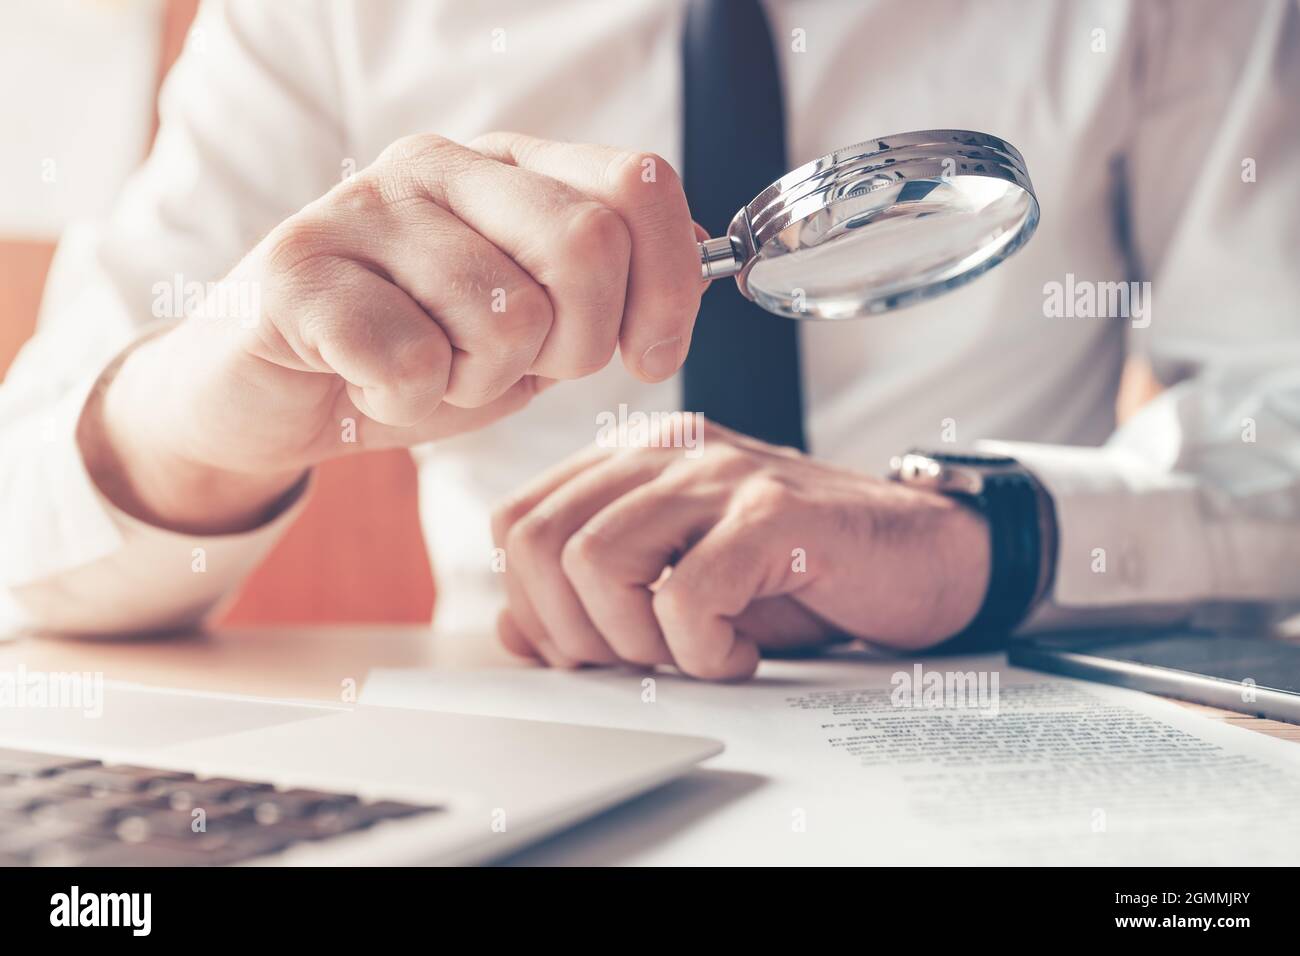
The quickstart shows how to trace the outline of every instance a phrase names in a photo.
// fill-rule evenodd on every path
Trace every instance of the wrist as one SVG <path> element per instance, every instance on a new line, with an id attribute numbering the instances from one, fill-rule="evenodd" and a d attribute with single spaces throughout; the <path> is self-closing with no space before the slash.
<path id="1" fill-rule="evenodd" d="M 1050 500 L 1035 478 L 1012 458 L 975 452 L 954 453 L 912 451 L 891 461 L 891 477 L 898 482 L 942 493 L 983 516 L 987 527 L 988 557 L 987 589 L 975 615 L 948 636 L 957 644 L 972 647 L 992 646 L 1012 633 L 1050 589 L 1055 551 L 1054 521 Z"/>
<path id="2" fill-rule="evenodd" d="M 979 613 L 989 589 L 992 561 L 992 545 L 988 520 L 982 513 L 955 498 L 927 492 L 942 503 L 943 520 L 939 524 L 938 537 L 929 544 L 942 563 L 935 578 L 939 588 L 934 597 L 935 614 L 929 629 L 935 642 L 944 640 L 968 627 Z"/>
<path id="3" fill-rule="evenodd" d="M 933 647 L 965 628 L 977 614 L 988 589 L 991 564 L 989 528 L 984 515 L 953 498 L 926 489 L 886 486 L 869 489 L 870 534 L 878 546 L 865 552 L 865 563 L 843 565 L 854 568 L 850 587 L 857 591 L 848 603 L 860 609 L 860 624 L 850 632 L 881 645 L 902 649 L 919 650 Z"/>
<path id="4" fill-rule="evenodd" d="M 301 470 L 248 473 L 227 469 L 197 459 L 185 451 L 182 393 L 183 376 L 170 331 L 143 341 L 123 355 L 103 375 L 87 402 L 78 427 L 78 441 L 89 473 L 103 494 L 118 508 L 144 522 L 167 530 L 197 534 L 224 534 L 248 531 L 266 522 L 281 509 L 303 475 Z"/>

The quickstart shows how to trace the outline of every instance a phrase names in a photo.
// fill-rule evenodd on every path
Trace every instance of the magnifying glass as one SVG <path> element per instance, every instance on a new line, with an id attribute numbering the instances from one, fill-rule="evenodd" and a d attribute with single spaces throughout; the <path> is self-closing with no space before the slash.
<path id="1" fill-rule="evenodd" d="M 837 320 L 881 313 L 952 291 L 1003 261 L 1031 238 L 1039 219 L 1039 207 L 1022 155 L 1010 144 L 986 133 L 958 130 L 934 130 L 907 133 L 855 144 L 799 167 L 765 189 L 733 218 L 726 235 L 699 243 L 702 276 L 707 279 L 734 276 L 742 294 L 770 312 L 791 318 Z"/>

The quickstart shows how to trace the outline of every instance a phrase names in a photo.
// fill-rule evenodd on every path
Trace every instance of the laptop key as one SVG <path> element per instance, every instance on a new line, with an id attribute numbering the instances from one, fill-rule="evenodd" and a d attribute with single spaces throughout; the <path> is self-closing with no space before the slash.
<path id="1" fill-rule="evenodd" d="M 7 810 L 28 812 L 46 804 L 89 796 L 90 791 L 86 788 L 67 785 L 57 778 L 29 778 L 8 786 L 0 786 L 0 810 Z"/>
<path id="2" fill-rule="evenodd" d="M 258 823 L 269 825 L 284 819 L 299 819 L 326 809 L 335 809 L 358 803 L 358 798 L 352 795 L 333 793 L 298 788 L 284 791 L 272 791 L 257 797 L 252 804 Z"/>
<path id="3" fill-rule="evenodd" d="M 104 791 L 131 793 L 146 791 L 153 784 L 160 781 L 189 781 L 194 779 L 193 774 L 158 770 L 127 765 L 111 766 L 100 766 L 66 770 L 59 775 L 59 780 Z"/>
<path id="4" fill-rule="evenodd" d="M 300 788 L 277 790 L 269 784 L 223 778 L 198 779 L 192 774 L 85 760 L 0 748 L 0 865 L 171 866 L 222 865 L 270 855 L 298 845 L 368 828 L 377 822 L 431 812 L 439 808 L 389 801 L 362 802 L 355 795 Z"/>
<path id="5" fill-rule="evenodd" d="M 122 839 L 139 842 L 156 837 L 186 839 L 195 836 L 223 833 L 240 828 L 257 826 L 252 807 L 214 807 L 197 816 L 193 810 L 160 809 L 154 812 L 144 812 L 123 816 L 115 830 Z"/>
<path id="6" fill-rule="evenodd" d="M 207 807 L 226 804 L 239 805 L 255 800 L 257 795 L 273 789 L 271 785 L 223 778 L 185 782 L 176 782 L 163 781 L 151 787 L 149 792 L 160 792 L 167 796 L 173 809 L 190 811 L 196 807 Z"/>
<path id="7" fill-rule="evenodd" d="M 328 806 L 307 817 L 299 819 L 286 819 L 266 825 L 261 829 L 292 834 L 302 841 L 315 841 L 366 829 L 381 821 L 408 817 L 416 814 L 434 811 L 433 807 L 423 807 L 389 801 L 372 803 L 354 803 L 342 806 Z"/>
<path id="8" fill-rule="evenodd" d="M 326 835 L 348 832 L 364 829 L 383 821 L 403 818 L 434 811 L 433 807 L 419 806 L 391 801 L 378 801 L 370 803 L 359 803 L 340 808 L 322 810 L 312 818 L 314 825 Z"/>
<path id="9" fill-rule="evenodd" d="M 27 778 L 48 776 L 63 770 L 79 767 L 88 767 L 98 765 L 99 761 L 33 752 L 0 747 L 0 773 L 12 777 Z"/>
<path id="10" fill-rule="evenodd" d="M 153 809 L 160 809 L 166 806 L 165 798 L 147 798 L 134 794 L 111 794 L 93 796 L 50 803 L 36 808 L 32 812 L 33 819 L 39 822 L 50 822 L 61 821 L 94 825 L 114 826 L 121 819 Z"/>

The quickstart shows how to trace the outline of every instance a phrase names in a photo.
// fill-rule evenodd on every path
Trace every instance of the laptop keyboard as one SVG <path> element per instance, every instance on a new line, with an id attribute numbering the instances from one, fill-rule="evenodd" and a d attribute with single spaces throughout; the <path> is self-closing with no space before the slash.
<path id="1" fill-rule="evenodd" d="M 200 779 L 190 774 L 0 748 L 0 866 L 182 866 L 231 864 L 282 851 L 294 846 L 363 830 L 381 822 L 435 812 L 440 808 L 390 801 L 365 802 L 352 795 L 307 789 L 278 789 L 265 783 L 219 778 Z"/>

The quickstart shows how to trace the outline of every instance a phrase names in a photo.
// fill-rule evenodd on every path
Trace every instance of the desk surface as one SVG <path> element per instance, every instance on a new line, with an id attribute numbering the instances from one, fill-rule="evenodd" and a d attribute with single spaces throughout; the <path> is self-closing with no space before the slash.
<path id="1" fill-rule="evenodd" d="M 329 701 L 343 700 L 344 687 L 362 688 L 371 668 L 437 668 L 450 670 L 494 666 L 527 666 L 481 635 L 436 634 L 425 627 L 353 626 L 232 630 L 147 641 L 83 641 L 25 638 L 0 644 L 0 671 L 18 669 L 53 671 L 100 671 L 109 680 L 245 695 Z M 748 796 L 762 780 L 754 775 L 699 767 L 677 781 L 535 845 L 501 863 L 519 865 L 615 865 L 638 862 L 647 845 L 653 846 Z M 1300 742 L 1300 727 L 1188 704 L 1211 717 L 1275 737 Z"/>
<path id="2" fill-rule="evenodd" d="M 25 637 L 0 643 L 0 671 L 24 666 L 31 671 L 103 671 L 105 679 L 255 696 L 338 701 L 348 687 L 360 690 L 371 668 L 430 667 L 453 669 L 496 666 L 527 666 L 502 650 L 493 638 L 477 635 L 438 633 L 419 626 L 351 625 L 334 627 L 237 629 L 152 640 L 75 640 Z M 1300 742 L 1300 726 L 1192 704 L 1184 704 L 1210 717 L 1277 738 Z"/>

